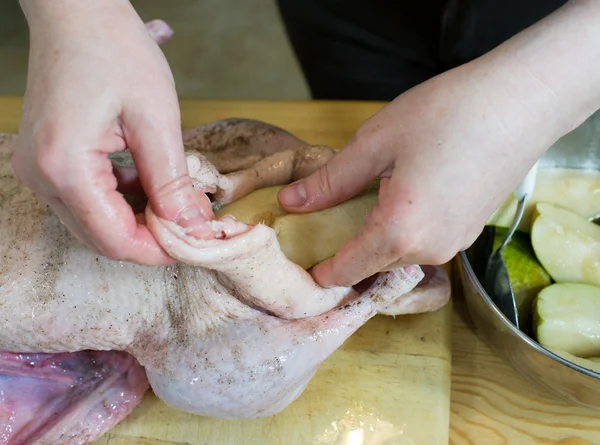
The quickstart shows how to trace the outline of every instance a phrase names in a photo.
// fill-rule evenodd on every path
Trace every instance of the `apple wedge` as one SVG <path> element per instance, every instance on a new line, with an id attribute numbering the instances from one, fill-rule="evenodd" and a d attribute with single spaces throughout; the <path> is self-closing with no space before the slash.
<path id="1" fill-rule="evenodd" d="M 582 367 L 591 370 L 595 372 L 600 373 L 600 360 L 598 357 L 582 358 L 575 356 L 564 351 L 554 350 L 550 351 L 554 353 L 565 359 Z"/>
<path id="2" fill-rule="evenodd" d="M 517 230 L 501 254 L 505 262 L 511 286 L 513 290 L 520 323 L 520 329 L 526 332 L 531 332 L 532 304 L 534 299 L 541 290 L 552 283 L 551 277 L 539 262 L 531 245 L 530 238 L 526 233 Z M 498 227 L 495 231 L 493 249 L 496 250 L 506 237 L 508 230 Z"/>
<path id="3" fill-rule="evenodd" d="M 364 192 L 344 202 L 325 210 L 301 214 L 289 214 L 278 204 L 277 193 L 283 186 L 268 187 L 256 190 L 240 199 L 215 211 L 215 216 L 219 218 L 226 215 L 232 215 L 238 220 L 251 225 L 262 223 L 274 229 L 283 253 L 292 261 L 307 269 L 334 255 L 345 242 L 357 235 L 364 223 L 368 214 L 377 202 L 378 192 L 378 184 L 373 183 Z"/>
<path id="4" fill-rule="evenodd" d="M 278 216 L 286 214 L 286 212 L 279 204 L 277 197 L 278 191 L 284 186 L 273 186 L 255 190 L 247 195 L 215 211 L 215 217 L 220 218 L 226 215 L 232 215 L 239 221 L 243 222 L 250 225 L 255 225 L 260 223 L 271 226 Z"/>
<path id="5" fill-rule="evenodd" d="M 573 282 L 600 285 L 600 227 L 577 214 L 558 206 L 547 203 L 537 203 L 535 210 L 531 232 L 531 241 L 536 255 L 541 264 L 556 282 Z"/>
<path id="6" fill-rule="evenodd" d="M 377 202 L 378 195 L 376 191 L 367 191 L 347 201 L 328 209 L 316 212 L 303 214 L 289 214 L 276 218 L 272 226 L 276 233 L 282 250 L 288 258 L 305 269 L 309 269 L 315 265 L 334 255 L 345 242 L 357 235 L 364 224 L 369 213 Z"/>
<path id="7" fill-rule="evenodd" d="M 600 215 L 600 170 L 590 170 L 540 167 L 536 179 L 536 183 L 533 195 L 528 201 L 518 229 L 529 234 L 536 203 L 545 202 L 559 206 L 588 219 Z M 487 225 L 491 225 L 508 228 L 512 223 L 517 206 L 517 201 L 512 193 L 488 219 Z"/>
<path id="8" fill-rule="evenodd" d="M 543 289 L 538 295 L 534 303 L 534 316 L 533 321 L 535 333 L 538 342 L 547 349 L 554 351 L 562 351 L 583 358 L 600 356 L 600 287 L 581 283 L 555 283 Z"/>

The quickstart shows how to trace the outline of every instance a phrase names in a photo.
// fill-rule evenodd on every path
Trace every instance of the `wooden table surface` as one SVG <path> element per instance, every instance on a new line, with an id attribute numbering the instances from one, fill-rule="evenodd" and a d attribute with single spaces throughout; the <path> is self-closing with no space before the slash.
<path id="1" fill-rule="evenodd" d="M 574 406 L 550 396 L 532 385 L 494 355 L 477 334 L 469 318 L 459 292 L 454 292 L 452 338 L 452 367 L 450 429 L 450 443 L 454 445 L 547 444 L 576 445 L 600 445 L 600 412 Z M 381 107 L 382 103 L 338 102 L 181 101 L 182 126 L 186 128 L 202 123 L 189 119 L 200 111 L 216 119 L 234 117 L 254 118 L 285 127 L 285 123 L 294 120 L 294 132 L 300 139 L 311 133 L 311 142 L 339 147 L 334 142 L 339 141 L 341 132 L 349 140 L 359 125 Z M 17 132 L 20 116 L 21 98 L 0 97 L 0 132 Z M 331 128 L 335 128 L 336 136 L 332 137 Z"/>

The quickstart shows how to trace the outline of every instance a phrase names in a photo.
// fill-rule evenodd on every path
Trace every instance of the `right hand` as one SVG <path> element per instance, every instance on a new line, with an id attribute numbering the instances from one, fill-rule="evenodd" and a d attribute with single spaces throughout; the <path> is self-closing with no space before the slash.
<path id="1" fill-rule="evenodd" d="M 100 254 L 110 258 L 148 265 L 166 265 L 175 262 L 159 245 L 145 225 L 137 223 L 135 215 L 120 193 L 108 154 L 129 148 L 134 159 L 139 179 L 155 214 L 186 227 L 206 221 L 207 204 L 198 202 L 190 181 L 183 149 L 178 102 L 171 71 L 161 51 L 128 1 L 120 0 L 85 1 L 63 0 L 21 0 L 31 31 L 29 71 L 22 120 L 13 161 L 13 168 L 17 177 L 55 211 L 60 219 L 80 241 Z"/>

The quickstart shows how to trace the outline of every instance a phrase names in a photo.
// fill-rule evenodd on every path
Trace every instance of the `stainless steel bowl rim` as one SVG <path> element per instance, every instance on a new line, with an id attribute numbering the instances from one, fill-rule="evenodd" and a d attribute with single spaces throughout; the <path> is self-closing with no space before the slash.
<path id="1" fill-rule="evenodd" d="M 473 270 L 465 252 L 459 252 L 458 257 L 465 269 L 465 271 L 476 287 L 479 294 L 483 299 L 487 306 L 493 311 L 494 315 L 501 320 L 503 325 L 531 347 L 543 354 L 567 367 L 593 378 L 600 379 L 600 373 L 588 369 L 570 361 L 560 356 L 545 348 L 513 325 L 503 313 L 497 308 L 481 284 Z"/>

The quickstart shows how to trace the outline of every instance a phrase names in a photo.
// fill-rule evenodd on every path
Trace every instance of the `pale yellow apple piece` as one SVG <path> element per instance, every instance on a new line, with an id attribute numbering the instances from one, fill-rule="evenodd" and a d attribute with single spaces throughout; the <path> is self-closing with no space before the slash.
<path id="1" fill-rule="evenodd" d="M 289 214 L 277 218 L 272 226 L 276 233 L 282 250 L 289 259 L 304 268 L 308 269 L 328 258 L 334 256 L 343 244 L 359 233 L 369 213 L 376 203 L 378 195 L 376 190 L 370 190 L 334 207 L 317 212 L 301 214 Z"/>
<path id="2" fill-rule="evenodd" d="M 537 341 L 544 347 L 552 351 L 561 351 L 583 358 L 600 356 L 600 286 L 578 283 L 555 283 L 543 289 L 535 299 L 533 324 Z"/>
<path id="3" fill-rule="evenodd" d="M 541 264 L 556 282 L 576 282 L 600 285 L 600 226 L 590 222 L 584 218 L 570 211 L 548 203 L 537 203 L 535 210 L 531 233 L 531 241 L 536 255 Z"/>
<path id="4" fill-rule="evenodd" d="M 585 218 L 590 218 L 600 215 L 600 170 L 589 170 L 562 168 L 539 168 L 536 179 L 536 183 L 533 195 L 526 205 L 522 219 L 518 227 L 520 231 L 530 233 L 532 218 L 536 203 L 545 202 L 557 205 L 573 212 Z M 509 227 L 513 220 L 517 206 L 517 201 L 512 193 L 488 219 L 487 224 L 503 227 Z"/>
<path id="5" fill-rule="evenodd" d="M 275 230 L 281 249 L 288 258 L 305 269 L 309 269 L 320 262 L 336 254 L 340 247 L 359 232 L 371 210 L 377 202 L 378 188 L 376 184 L 371 184 L 364 192 L 342 203 L 327 209 L 310 213 L 296 214 L 289 214 L 278 204 L 277 193 L 283 186 L 277 186 L 259 189 L 215 211 L 215 217 L 220 218 L 226 215 L 232 215 L 238 220 L 251 225 L 262 223 L 271 227 Z"/>
<path id="6" fill-rule="evenodd" d="M 563 358 L 582 367 L 600 374 L 600 358 L 596 357 L 583 358 L 575 356 L 564 351 L 556 350 L 552 350 L 550 351 Z"/>
<path id="7" fill-rule="evenodd" d="M 273 186 L 255 190 L 247 195 L 215 211 L 215 217 L 220 218 L 226 215 L 232 215 L 239 221 L 243 222 L 250 225 L 255 225 L 260 223 L 271 226 L 277 216 L 286 214 L 286 212 L 279 204 L 277 197 L 277 193 L 284 186 Z"/>

